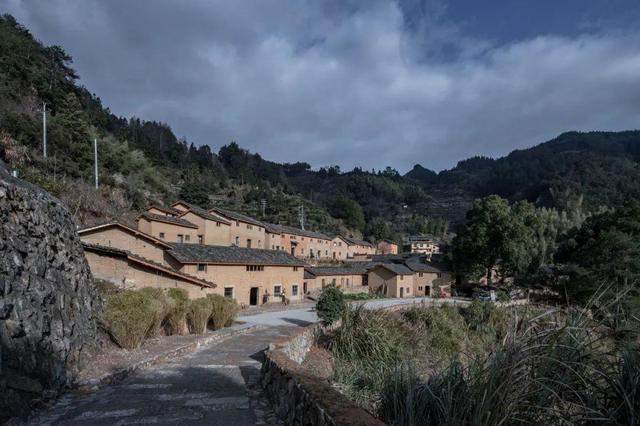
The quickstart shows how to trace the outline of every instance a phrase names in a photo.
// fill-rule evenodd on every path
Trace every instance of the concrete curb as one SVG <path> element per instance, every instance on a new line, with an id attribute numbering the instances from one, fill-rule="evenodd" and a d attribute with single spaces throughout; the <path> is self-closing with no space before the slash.
<path id="1" fill-rule="evenodd" d="M 259 324 L 243 324 L 215 331 L 192 342 L 148 357 L 118 370 L 103 375 L 97 378 L 75 383 L 74 389 L 82 391 L 93 391 L 107 385 L 119 382 L 135 372 L 155 364 L 193 352 L 202 346 L 221 341 L 231 337 L 244 334 L 264 328 L 264 326 Z"/>

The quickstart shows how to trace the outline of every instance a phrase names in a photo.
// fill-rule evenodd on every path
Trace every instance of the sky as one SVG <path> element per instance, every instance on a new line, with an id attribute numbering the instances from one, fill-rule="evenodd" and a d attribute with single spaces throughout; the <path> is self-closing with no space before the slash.
<path id="1" fill-rule="evenodd" d="M 284 162 L 306 161 L 315 167 L 337 164 L 345 171 L 357 166 L 375 170 L 390 166 L 404 173 L 417 163 L 436 171 L 453 167 L 461 159 L 476 155 L 499 156 L 549 140 L 567 130 L 623 130 L 640 128 L 640 9 L 638 0 L 241 0 L 221 1 L 209 0 L 0 0 L 0 12 L 12 14 L 45 44 L 60 44 L 72 57 L 81 82 L 117 115 L 167 122 L 178 136 L 198 145 L 208 144 L 216 151 L 230 140 L 273 161 Z"/>

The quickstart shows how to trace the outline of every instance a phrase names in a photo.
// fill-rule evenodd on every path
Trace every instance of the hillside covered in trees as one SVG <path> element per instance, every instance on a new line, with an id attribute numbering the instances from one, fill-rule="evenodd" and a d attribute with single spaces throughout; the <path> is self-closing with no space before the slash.
<path id="1" fill-rule="evenodd" d="M 529 149 L 516 151 L 500 159 L 476 157 L 461 161 L 454 168 L 437 173 L 417 165 L 405 176 L 390 168 L 378 171 L 366 171 L 359 168 L 344 172 L 334 164 L 315 170 L 307 163 L 284 164 L 266 160 L 231 141 L 206 141 L 222 147 L 216 152 L 208 145 L 198 145 L 176 137 L 168 124 L 118 116 L 103 105 L 99 97 L 80 85 L 69 55 L 59 46 L 44 46 L 9 15 L 0 19 L 0 158 L 19 171 L 22 177 L 47 189 L 65 202 L 80 223 L 89 224 L 109 219 L 131 219 L 135 211 L 152 202 L 169 202 L 183 198 L 201 205 L 220 204 L 271 222 L 297 226 L 299 206 L 304 205 L 307 228 L 330 232 L 345 231 L 373 239 L 396 238 L 409 233 L 443 234 L 451 224 L 460 223 L 475 198 L 497 194 L 511 201 L 528 200 L 537 206 L 569 211 L 582 210 L 595 211 L 620 205 L 625 199 L 640 196 L 640 131 L 614 133 L 566 133 L 553 140 Z M 92 138 L 99 139 L 100 174 L 101 188 L 92 189 Z M 47 104 L 49 155 L 45 160 L 41 151 L 43 101 Z"/>

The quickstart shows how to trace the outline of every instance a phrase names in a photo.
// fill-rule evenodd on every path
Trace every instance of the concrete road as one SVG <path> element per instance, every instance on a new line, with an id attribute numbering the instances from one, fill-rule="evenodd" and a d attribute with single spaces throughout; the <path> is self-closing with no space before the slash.
<path id="1" fill-rule="evenodd" d="M 232 425 L 236 426 L 278 424 L 267 400 L 262 395 L 259 383 L 262 351 L 274 340 L 290 334 L 298 328 L 290 323 L 288 327 L 272 327 L 232 337 L 219 343 L 204 347 L 189 355 L 139 371 L 119 384 L 108 386 L 88 395 L 67 395 L 51 409 L 43 412 L 28 423 L 40 425 L 56 424 L 87 425 L 175 424 Z"/>
<path id="2" fill-rule="evenodd" d="M 238 320 L 253 324 L 261 324 L 269 326 L 288 326 L 293 325 L 304 326 L 309 325 L 319 320 L 316 314 L 314 307 L 306 307 L 301 309 L 293 309 L 243 316 L 238 317 Z M 350 302 L 354 305 L 363 304 L 366 309 L 377 309 L 399 305 L 415 304 L 420 305 L 424 304 L 428 306 L 434 305 L 438 306 L 444 304 L 467 304 L 470 302 L 456 299 L 436 299 L 428 297 L 420 297 L 418 298 L 410 298 L 378 299 L 367 301 L 360 301 Z"/>

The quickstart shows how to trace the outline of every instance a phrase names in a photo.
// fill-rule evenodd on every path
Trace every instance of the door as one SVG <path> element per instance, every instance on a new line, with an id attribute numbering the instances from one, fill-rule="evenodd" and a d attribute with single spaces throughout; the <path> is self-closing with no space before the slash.
<path id="1" fill-rule="evenodd" d="M 404 296 L 404 287 L 400 287 L 400 298 L 403 298 Z"/>
<path id="2" fill-rule="evenodd" d="M 253 288 L 250 288 L 250 305 L 258 305 L 259 295 L 259 288 L 255 287 L 251 287 Z"/>
<path id="3" fill-rule="evenodd" d="M 252 241 L 251 239 L 247 239 L 247 248 L 251 248 L 252 246 Z"/>
<path id="4" fill-rule="evenodd" d="M 293 245 L 291 248 L 291 255 L 294 256 L 295 256 L 295 248 Z"/>

